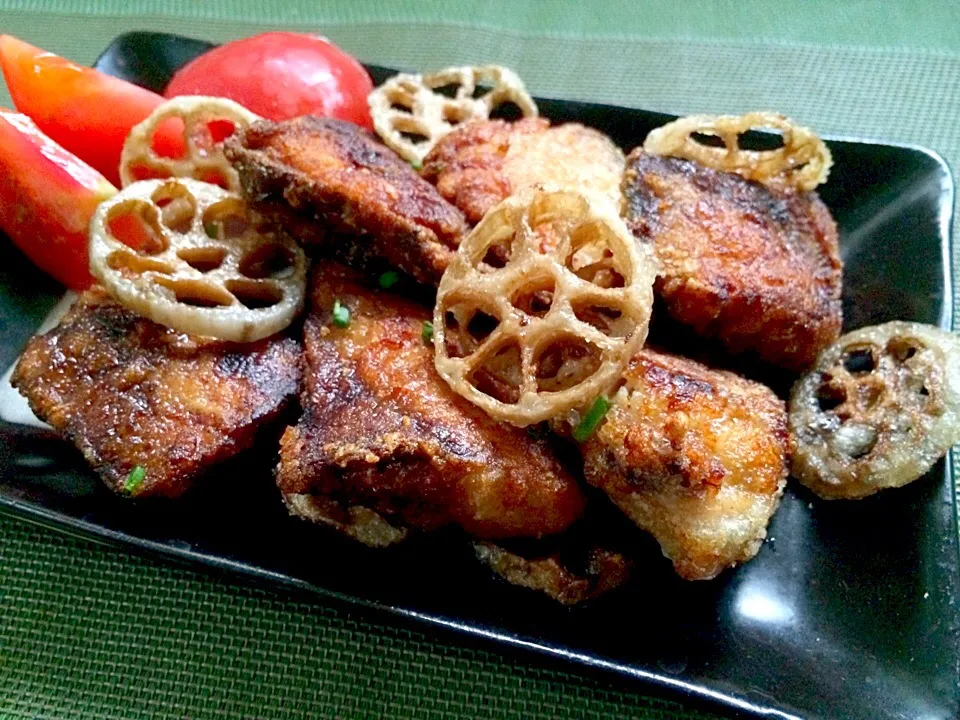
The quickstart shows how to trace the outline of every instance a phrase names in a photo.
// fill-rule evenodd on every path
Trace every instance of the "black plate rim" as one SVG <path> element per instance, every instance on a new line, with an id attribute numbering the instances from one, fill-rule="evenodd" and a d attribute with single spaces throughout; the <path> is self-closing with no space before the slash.
<path id="1" fill-rule="evenodd" d="M 184 561 L 199 572 L 231 574 L 271 586 L 302 591 L 354 607 L 461 634 L 501 647 L 505 646 L 540 656 L 573 663 L 619 678 L 628 677 L 678 699 L 704 703 L 722 712 L 747 713 L 752 717 L 803 720 L 801 716 L 755 703 L 735 695 L 655 672 L 619 664 L 589 655 L 524 639 L 507 631 L 499 632 L 461 622 L 443 615 L 433 615 L 332 590 L 294 577 L 228 558 L 216 557 L 132 535 L 51 510 L 42 505 L 0 493 L 0 514 L 21 519 L 36 525 L 102 545 L 130 548 L 144 556 Z M 924 154 L 936 162 L 944 172 L 943 193 L 949 199 L 940 208 L 939 229 L 942 264 L 943 297 L 939 327 L 951 330 L 955 291 L 951 267 L 953 238 L 952 223 L 956 198 L 956 185 L 949 163 L 935 150 L 918 144 L 846 135 L 824 134 L 825 141 L 901 148 Z M 957 501 L 958 481 L 951 451 L 946 455 L 944 472 L 950 492 L 953 532 L 958 533 Z M 98 58 L 96 63 L 118 42 L 131 36 L 191 39 L 171 33 L 134 31 L 117 35 Z M 579 104 L 614 111 L 644 109 L 584 101 L 538 96 L 537 100 Z M 956 544 L 954 572 L 960 576 L 960 544 Z M 397 71 L 381 66 L 364 65 L 392 72 Z M 955 671 L 960 685 L 959 666 Z M 666 116 L 670 113 L 646 111 Z"/>

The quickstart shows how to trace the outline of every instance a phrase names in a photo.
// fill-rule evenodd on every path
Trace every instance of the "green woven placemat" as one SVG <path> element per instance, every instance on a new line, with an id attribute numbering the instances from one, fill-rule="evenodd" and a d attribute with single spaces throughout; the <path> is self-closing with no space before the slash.
<path id="1" fill-rule="evenodd" d="M 821 131 L 914 142 L 937 149 L 957 168 L 960 164 L 960 4 L 848 2 L 824 21 L 829 3 L 626 3 L 564 2 L 549 5 L 491 0 L 478 4 L 347 2 L 153 2 L 134 0 L 43 0 L 27 3 L 0 0 L 0 29 L 87 64 L 116 34 L 133 29 L 164 30 L 219 41 L 282 25 L 323 31 L 366 61 L 425 69 L 454 63 L 495 61 L 515 67 L 538 94 L 611 102 L 673 112 L 734 112 L 761 107 L 780 110 Z M 454 640 L 378 622 L 347 609 L 303 601 L 136 556 L 0 516 L 0 718 L 223 718 L 394 717 L 586 718 L 590 717 L 713 718 L 673 701 L 649 697 L 528 660 L 458 645 Z"/>

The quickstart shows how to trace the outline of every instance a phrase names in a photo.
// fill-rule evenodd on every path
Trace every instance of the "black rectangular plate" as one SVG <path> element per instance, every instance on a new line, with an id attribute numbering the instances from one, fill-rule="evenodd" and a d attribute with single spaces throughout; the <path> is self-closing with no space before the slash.
<path id="1" fill-rule="evenodd" d="M 249 457 L 229 465 L 179 503 L 123 501 L 107 492 L 74 450 L 45 431 L 0 422 L 0 508 L 56 528 L 234 572 L 275 585 L 302 589 L 605 671 L 740 714 L 758 717 L 847 718 L 957 718 L 960 714 L 960 606 L 956 512 L 949 462 L 940 461 L 927 477 L 903 489 L 853 503 L 824 503 L 791 483 L 758 558 L 710 583 L 679 581 L 652 541 L 638 536 L 641 565 L 630 587 L 585 607 L 568 611 L 541 597 L 491 580 L 471 559 L 463 544 L 421 540 L 389 550 L 371 551 L 287 516 L 269 476 L 274 456 Z M 848 328 L 900 318 L 945 325 L 950 322 L 949 231 L 954 192 L 950 172 L 941 158 L 923 148 L 835 138 L 828 140 L 837 164 L 821 194 L 838 222 L 846 267 L 844 309 Z M 0 248 L 0 369 L 11 364 L 61 292 L 5 242 Z M 97 68 L 160 91 L 176 67 L 210 46 L 171 34 L 133 33 L 118 37 L 97 61 Z M 633 109 L 547 99 L 538 101 L 543 114 L 557 121 L 577 120 L 605 131 L 627 150 L 670 116 Z M 370 67 L 377 82 L 392 71 Z"/>

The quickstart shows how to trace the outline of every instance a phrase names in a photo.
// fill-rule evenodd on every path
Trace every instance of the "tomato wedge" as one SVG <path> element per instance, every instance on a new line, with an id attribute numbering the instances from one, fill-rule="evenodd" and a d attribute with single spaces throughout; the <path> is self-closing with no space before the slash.
<path id="1" fill-rule="evenodd" d="M 268 32 L 230 42 L 206 52 L 177 71 L 164 92 L 167 98 L 182 95 L 210 95 L 230 98 L 265 118 L 278 121 L 309 114 L 345 120 L 372 129 L 367 97 L 374 87 L 369 74 L 357 60 L 322 36 L 292 32 Z"/>
<path id="2" fill-rule="evenodd" d="M 42 132 L 97 170 L 115 184 L 119 184 L 118 168 L 123 144 L 132 127 L 146 118 L 165 98 L 127 82 L 79 65 L 30 45 L 12 36 L 0 34 L 0 62 L 9 91 L 17 110 L 31 117 Z M 155 137 L 154 146 L 159 153 L 175 157 L 182 154 L 183 138 L 172 128 L 161 128 Z"/>
<path id="3" fill-rule="evenodd" d="M 93 283 L 88 268 L 88 225 L 98 204 L 116 193 L 116 189 L 98 172 L 44 135 L 29 117 L 0 108 L 0 229 L 38 266 L 63 284 L 75 290 L 81 290 Z"/>

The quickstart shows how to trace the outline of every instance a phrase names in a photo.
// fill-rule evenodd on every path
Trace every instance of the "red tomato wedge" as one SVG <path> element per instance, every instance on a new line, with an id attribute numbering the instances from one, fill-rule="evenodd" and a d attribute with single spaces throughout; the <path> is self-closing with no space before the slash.
<path id="1" fill-rule="evenodd" d="M 40 268 L 71 289 L 80 290 L 93 283 L 88 268 L 88 225 L 97 205 L 116 193 L 116 189 L 97 171 L 67 151 L 41 132 L 29 117 L 0 108 L 0 228 Z"/>
<path id="2" fill-rule="evenodd" d="M 119 184 L 118 168 L 123 144 L 132 127 L 146 118 L 165 98 L 127 82 L 79 65 L 35 47 L 9 35 L 1 35 L 0 40 L 0 62 L 9 91 L 17 110 L 29 116 L 44 133 L 98 171 L 115 184 Z M 155 136 L 154 145 L 158 152 L 176 157 L 183 153 L 183 138 L 172 128 L 161 127 Z"/>
<path id="3" fill-rule="evenodd" d="M 293 32 L 270 32 L 234 41 L 213 49 L 190 62 L 176 73 L 164 93 L 167 98 L 183 95 L 210 95 L 230 98 L 263 117 L 278 121 L 309 114 L 346 120 L 367 128 L 373 128 L 366 99 L 374 87 L 369 75 L 359 62 L 323 37 Z"/>

